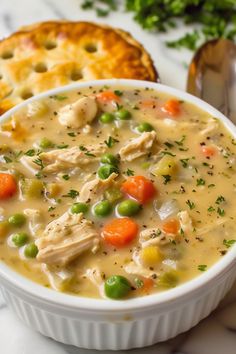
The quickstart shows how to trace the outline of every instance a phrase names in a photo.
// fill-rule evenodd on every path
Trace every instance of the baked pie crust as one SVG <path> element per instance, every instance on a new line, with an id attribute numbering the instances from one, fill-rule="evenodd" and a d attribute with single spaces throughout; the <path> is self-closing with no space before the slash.
<path id="1" fill-rule="evenodd" d="M 122 30 L 103 25 L 87 22 L 61 22 L 52 21 L 26 26 L 10 36 L 0 41 L 0 115 L 22 101 L 34 95 L 46 90 L 79 81 L 109 78 L 124 78 L 154 81 L 158 81 L 158 76 L 150 56 L 141 45 L 128 33 Z"/>

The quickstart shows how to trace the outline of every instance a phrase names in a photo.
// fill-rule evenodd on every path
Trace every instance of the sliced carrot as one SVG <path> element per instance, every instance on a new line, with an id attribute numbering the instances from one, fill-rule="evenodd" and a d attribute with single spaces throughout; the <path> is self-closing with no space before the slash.
<path id="1" fill-rule="evenodd" d="M 178 233 L 180 226 L 179 221 L 176 219 L 171 219 L 167 221 L 162 225 L 162 231 L 168 234 L 172 234 L 176 235 Z"/>
<path id="2" fill-rule="evenodd" d="M 121 189 L 122 191 L 132 197 L 138 201 L 142 204 L 146 203 L 148 201 L 155 195 L 156 191 L 156 190 L 153 184 L 150 180 L 143 176 L 134 176 L 130 177 L 122 184 Z"/>
<path id="3" fill-rule="evenodd" d="M 166 102 L 163 107 L 163 111 L 167 112 L 170 116 L 175 117 L 178 115 L 179 115 L 180 111 L 180 102 L 176 99 L 171 99 L 167 101 Z"/>
<path id="4" fill-rule="evenodd" d="M 138 231 L 138 225 L 131 219 L 127 217 L 123 218 L 120 218 L 114 219 L 107 223 L 103 228 L 102 232 L 102 236 L 107 243 L 112 245 L 116 247 L 123 247 L 127 245 L 135 239 L 137 235 Z"/>
<path id="5" fill-rule="evenodd" d="M 202 152 L 205 157 L 211 157 L 215 155 L 216 153 L 216 148 L 212 146 L 206 146 L 205 145 L 201 146 L 201 148 Z"/>
<path id="6" fill-rule="evenodd" d="M 4 173 L 0 173 L 0 199 L 7 199 L 11 197 L 16 193 L 17 189 L 17 185 L 14 177 L 10 174 Z"/>
<path id="7" fill-rule="evenodd" d="M 98 93 L 96 96 L 99 101 L 103 103 L 105 103 L 109 102 L 114 101 L 118 103 L 120 102 L 120 97 L 113 92 L 111 91 L 105 91 Z"/>
<path id="8" fill-rule="evenodd" d="M 154 283 L 153 279 L 149 278 L 146 278 L 142 277 L 143 285 L 141 288 L 141 291 L 145 293 L 145 294 L 149 294 L 151 291 L 154 285 Z"/>

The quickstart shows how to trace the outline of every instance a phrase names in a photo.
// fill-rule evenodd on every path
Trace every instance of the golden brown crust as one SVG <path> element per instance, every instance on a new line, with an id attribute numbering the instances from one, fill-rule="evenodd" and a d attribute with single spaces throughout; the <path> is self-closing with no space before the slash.
<path id="1" fill-rule="evenodd" d="M 103 25 L 86 22 L 51 21 L 27 26 L 0 42 L 0 114 L 27 98 L 40 92 L 56 87 L 68 84 L 75 81 L 84 80 L 110 78 L 129 78 L 143 80 L 156 81 L 158 76 L 151 58 L 142 46 L 128 33 L 122 30 Z"/>

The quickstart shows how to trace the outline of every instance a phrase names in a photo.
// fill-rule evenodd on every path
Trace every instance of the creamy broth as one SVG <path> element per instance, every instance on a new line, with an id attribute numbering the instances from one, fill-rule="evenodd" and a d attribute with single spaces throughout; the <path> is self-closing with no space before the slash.
<path id="1" fill-rule="evenodd" d="M 115 299 L 140 296 L 174 287 L 195 277 L 206 271 L 225 254 L 236 238 L 235 233 L 236 200 L 235 195 L 235 161 L 236 142 L 220 121 L 195 106 L 151 89 L 140 90 L 130 87 L 92 87 L 78 91 L 68 92 L 29 104 L 1 125 L 0 138 L 0 256 L 1 260 L 29 279 L 56 290 L 87 297 L 109 297 Z M 3 183 L 3 175 L 11 176 L 12 180 Z M 113 275 L 125 277 L 111 279 Z M 115 223 L 122 218 L 121 225 Z M 12 183 L 14 189 L 9 191 Z"/>

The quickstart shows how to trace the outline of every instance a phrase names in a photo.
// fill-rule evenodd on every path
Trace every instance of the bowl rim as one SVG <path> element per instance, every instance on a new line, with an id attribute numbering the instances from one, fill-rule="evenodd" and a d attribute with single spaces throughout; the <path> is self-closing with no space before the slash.
<path id="1" fill-rule="evenodd" d="M 194 278 L 172 289 L 157 293 L 141 297 L 119 301 L 89 298 L 58 292 L 52 289 L 44 287 L 23 276 L 15 271 L 2 261 L 0 261 L 0 277 L 15 288 L 36 299 L 52 304 L 72 309 L 79 310 L 100 312 L 111 311 L 143 310 L 153 307 L 162 307 L 166 305 L 194 295 L 193 293 L 202 294 L 202 288 L 208 286 L 218 279 L 224 277 L 229 269 L 233 267 L 236 262 L 236 244 L 228 250 L 227 255 L 225 255 L 205 272 Z M 106 79 L 102 80 L 94 80 L 76 83 L 52 89 L 34 96 L 17 105 L 5 113 L 0 118 L 0 124 L 6 120 L 13 114 L 28 104 L 45 98 L 54 95 L 88 87 L 115 86 L 119 85 L 132 88 L 148 88 L 174 96 L 195 105 L 204 111 L 221 121 L 229 132 L 236 138 L 236 126 L 220 112 L 204 101 L 185 92 L 159 83 L 138 80 L 126 79 Z"/>

